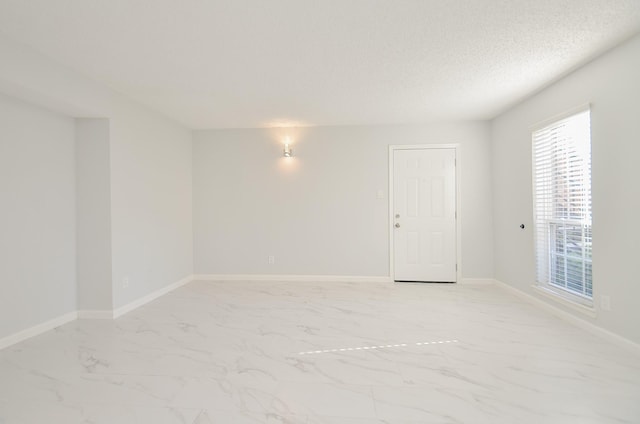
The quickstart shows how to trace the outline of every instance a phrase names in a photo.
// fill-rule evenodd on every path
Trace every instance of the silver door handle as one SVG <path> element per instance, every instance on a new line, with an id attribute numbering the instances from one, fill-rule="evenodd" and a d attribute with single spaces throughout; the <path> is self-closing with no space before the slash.
<path id="1" fill-rule="evenodd" d="M 395 226 L 396 228 L 400 228 L 400 223 L 396 223 Z"/>

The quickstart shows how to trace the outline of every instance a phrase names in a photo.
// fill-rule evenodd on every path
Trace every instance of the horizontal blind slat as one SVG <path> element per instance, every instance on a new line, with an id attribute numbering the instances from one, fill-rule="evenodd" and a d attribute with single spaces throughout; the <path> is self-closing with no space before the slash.
<path id="1" fill-rule="evenodd" d="M 591 167 L 590 114 L 588 110 L 578 114 L 559 120 L 532 133 L 533 154 L 533 175 L 536 253 L 537 281 L 550 284 L 583 296 L 591 296 Z"/>

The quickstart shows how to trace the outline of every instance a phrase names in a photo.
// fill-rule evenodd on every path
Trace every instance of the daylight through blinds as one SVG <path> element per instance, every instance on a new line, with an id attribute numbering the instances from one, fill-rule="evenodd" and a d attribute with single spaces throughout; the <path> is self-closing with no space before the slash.
<path id="1" fill-rule="evenodd" d="M 587 298 L 592 298 L 592 239 L 590 111 L 586 110 L 533 132 L 533 155 L 536 257 L 537 279 L 538 283 L 560 289 Z"/>

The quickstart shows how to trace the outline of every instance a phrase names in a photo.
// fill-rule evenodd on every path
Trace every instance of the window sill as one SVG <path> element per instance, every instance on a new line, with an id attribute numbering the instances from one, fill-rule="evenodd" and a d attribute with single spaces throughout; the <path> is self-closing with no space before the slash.
<path id="1" fill-rule="evenodd" d="M 592 303 L 590 304 L 586 304 L 587 301 L 579 302 L 573 299 L 570 294 L 566 294 L 538 285 L 532 285 L 533 289 L 538 293 L 563 305 L 573 310 L 581 313 L 592 318 L 596 318 L 597 314 L 596 310 Z"/>

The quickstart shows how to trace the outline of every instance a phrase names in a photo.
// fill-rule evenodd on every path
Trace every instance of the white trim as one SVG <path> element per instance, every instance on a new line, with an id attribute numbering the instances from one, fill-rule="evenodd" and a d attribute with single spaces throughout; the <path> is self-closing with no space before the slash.
<path id="1" fill-rule="evenodd" d="M 388 158 L 388 217 L 387 223 L 389 234 L 388 238 L 389 242 L 389 276 L 391 280 L 394 280 L 395 273 L 394 260 L 394 229 L 393 225 L 394 215 L 394 180 L 393 176 L 394 170 L 394 151 L 396 150 L 393 145 L 389 145 Z"/>
<path id="2" fill-rule="evenodd" d="M 471 278 L 465 277 L 460 280 L 459 283 L 463 285 L 495 285 L 495 280 L 492 278 Z"/>
<path id="3" fill-rule="evenodd" d="M 458 148 L 460 144 L 456 143 L 444 143 L 442 144 L 415 144 L 407 145 L 403 144 L 397 145 L 389 145 L 390 150 L 405 150 L 428 149 L 441 149 Z"/>
<path id="4" fill-rule="evenodd" d="M 393 222 L 394 180 L 394 157 L 393 153 L 397 150 L 442 149 L 454 149 L 455 155 L 456 167 L 456 259 L 457 265 L 456 282 L 462 281 L 461 228 L 462 205 L 461 200 L 461 191 L 460 187 L 461 181 L 461 172 L 460 143 L 450 143 L 448 144 L 430 144 L 408 145 L 389 145 L 388 165 L 389 197 L 388 195 L 389 207 L 388 220 L 387 224 L 389 229 L 389 277 L 392 282 L 394 279 L 394 234 L 392 222 Z"/>
<path id="5" fill-rule="evenodd" d="M 454 144 L 455 153 L 456 181 L 456 251 L 457 273 L 457 281 L 462 281 L 462 234 L 461 230 L 462 214 L 461 179 L 462 159 L 461 160 L 460 148 L 459 144 Z"/>
<path id="6" fill-rule="evenodd" d="M 113 311 L 113 318 L 115 319 L 154 300 L 194 280 L 193 274 L 176 282 L 155 291 L 136 300 L 118 308 Z"/>
<path id="7" fill-rule="evenodd" d="M 0 339 L 0 350 L 30 338 L 51 330 L 67 323 L 79 319 L 115 319 L 137 308 L 194 280 L 194 276 L 190 275 L 163 288 L 149 294 L 137 300 L 112 311 L 108 310 L 84 310 L 74 311 L 64 315 L 39 324 L 19 332 Z"/>
<path id="8" fill-rule="evenodd" d="M 538 224 L 538 196 L 537 189 L 536 166 L 535 132 L 554 125 L 558 122 L 585 112 L 591 113 L 591 103 L 586 103 L 569 109 L 530 127 L 531 141 L 530 145 L 531 161 L 531 189 L 533 205 L 532 214 L 533 220 L 532 224 L 533 232 L 532 242 L 535 255 L 536 276 L 541 280 L 547 280 L 551 279 L 550 260 L 549 256 L 551 249 L 548 239 L 542 246 L 538 246 L 538 237 L 541 231 L 547 232 L 548 228 L 540 228 Z M 549 281 L 539 281 L 531 287 L 540 294 L 579 312 L 594 318 L 596 317 L 595 300 L 596 287 L 592 287 L 592 298 L 590 299 L 586 296 L 575 295 L 570 292 L 559 287 L 555 288 Z M 540 255 L 540 250 L 546 251 L 544 256 L 547 263 L 542 267 L 547 269 L 547 277 L 540 277 L 538 259 Z M 558 224 L 568 222 L 575 224 L 583 224 L 578 220 L 573 221 L 561 219 L 553 220 L 542 218 L 548 224 L 553 221 Z M 591 117 L 589 117 L 590 125 L 591 132 Z M 592 145 L 590 137 L 589 144 Z"/>
<path id="9" fill-rule="evenodd" d="M 597 318 L 597 313 L 595 307 L 592 306 L 593 302 L 589 305 L 572 300 L 569 293 L 565 294 L 558 290 L 553 290 L 540 285 L 534 285 L 531 286 L 536 292 L 550 299 L 576 311 L 592 318 Z"/>
<path id="10" fill-rule="evenodd" d="M 534 124 L 529 126 L 530 133 L 536 131 L 546 127 L 556 122 L 585 111 L 591 110 L 593 104 L 589 103 L 585 103 L 568 109 L 553 116 L 545 119 Z"/>
<path id="11" fill-rule="evenodd" d="M 0 339 L 0 350 L 51 330 L 72 321 L 76 320 L 78 315 L 76 311 L 74 311 L 36 325 Z"/>
<path id="12" fill-rule="evenodd" d="M 636 353 L 640 353 L 640 344 L 626 338 L 596 325 L 584 319 L 563 310 L 521 290 L 495 279 L 496 285 L 508 291 L 518 297 L 540 308 L 545 310 L 553 315 L 595 335 L 624 348 L 634 351 Z"/>
<path id="13" fill-rule="evenodd" d="M 78 310 L 78 319 L 112 319 L 114 318 L 112 310 Z"/>
<path id="14" fill-rule="evenodd" d="M 389 276 L 350 276 L 328 275 L 293 275 L 287 274 L 283 275 L 269 274 L 201 274 L 192 276 L 194 281 L 284 281 L 289 282 L 293 281 L 306 282 L 359 282 L 382 283 L 388 283 L 393 281 Z"/>

